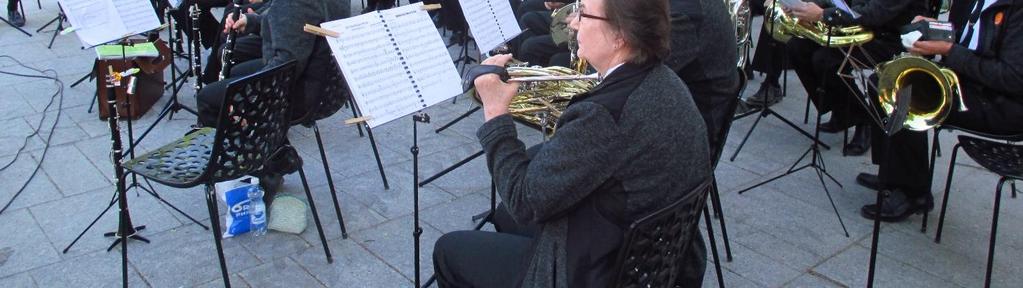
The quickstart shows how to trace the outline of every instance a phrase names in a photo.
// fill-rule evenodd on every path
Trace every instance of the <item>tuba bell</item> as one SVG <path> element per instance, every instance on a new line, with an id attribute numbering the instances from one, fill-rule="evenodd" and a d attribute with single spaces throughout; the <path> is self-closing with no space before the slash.
<path id="1" fill-rule="evenodd" d="M 941 124 L 947 116 L 951 109 L 954 101 L 959 101 L 959 111 L 966 111 L 966 107 L 963 101 L 958 78 L 954 72 L 949 69 L 939 67 L 934 63 L 921 57 L 905 55 L 878 65 L 876 70 L 878 75 L 878 101 L 883 112 L 887 115 L 892 115 L 896 113 L 907 113 L 902 127 L 916 131 L 924 131 Z M 912 85 L 912 90 L 908 99 L 901 99 L 897 97 L 900 90 Z M 901 101 L 909 101 L 908 111 L 896 111 Z"/>
<path id="2" fill-rule="evenodd" d="M 820 22 L 807 23 L 796 18 L 790 16 L 785 13 L 782 5 L 778 4 L 772 4 L 765 12 L 765 19 L 770 19 L 770 21 L 765 21 L 765 25 L 769 25 L 767 31 L 770 31 L 772 37 L 780 42 L 786 43 L 793 37 L 797 37 L 811 40 L 824 47 L 844 47 L 862 44 L 871 41 L 874 36 L 872 32 L 865 30 L 862 26 L 856 25 L 852 26 L 832 27 Z"/>

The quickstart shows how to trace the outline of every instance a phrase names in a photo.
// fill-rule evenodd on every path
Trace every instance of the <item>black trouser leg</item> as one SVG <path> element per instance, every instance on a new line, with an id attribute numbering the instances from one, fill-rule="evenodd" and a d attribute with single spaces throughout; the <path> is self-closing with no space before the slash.
<path id="1" fill-rule="evenodd" d="M 258 60 L 254 60 L 241 63 L 232 68 L 232 72 L 236 74 L 224 80 L 211 83 L 199 91 L 197 97 L 197 107 L 200 126 L 208 127 L 212 127 L 216 125 L 217 117 L 219 117 L 220 107 L 225 96 L 227 85 L 230 81 L 238 78 L 254 74 L 262 68 L 262 63 Z"/>
<path id="2" fill-rule="evenodd" d="M 18 8 L 18 4 L 20 0 L 8 0 L 7 9 L 9 11 L 16 11 Z"/>

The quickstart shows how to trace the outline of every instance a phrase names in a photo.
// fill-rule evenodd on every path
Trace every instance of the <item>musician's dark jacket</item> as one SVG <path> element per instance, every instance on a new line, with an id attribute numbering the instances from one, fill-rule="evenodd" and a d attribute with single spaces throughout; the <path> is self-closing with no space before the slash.
<path id="1" fill-rule="evenodd" d="M 977 97 L 985 100 L 994 106 L 1008 105 L 1016 108 L 1015 115 L 1023 114 L 1023 10 L 1023 1 L 1015 0 L 1001 0 L 994 3 L 980 15 L 979 24 L 980 30 L 973 33 L 979 33 L 977 50 L 973 51 L 962 45 L 954 45 L 942 64 L 956 72 L 967 91 L 980 93 L 980 95 L 966 94 L 966 97 Z M 976 0 L 954 2 L 949 17 L 956 30 L 956 41 L 967 31 L 965 27 Z M 1002 18 L 996 22 L 996 18 Z"/>
<path id="2" fill-rule="evenodd" d="M 312 105 L 317 105 L 316 97 L 322 94 L 330 77 L 329 73 L 336 70 L 329 65 L 334 65 L 329 47 L 322 37 L 304 32 L 302 28 L 304 24 L 315 24 L 348 17 L 351 9 L 349 1 L 313 0 L 289 0 L 285 1 L 273 1 L 264 14 L 246 14 L 247 22 L 245 33 L 258 33 L 263 40 L 262 49 L 262 60 L 265 67 L 271 67 L 293 60 L 297 60 L 296 71 L 300 71 L 290 96 L 293 116 L 300 115 Z"/>
<path id="3" fill-rule="evenodd" d="M 838 26 L 861 25 L 875 33 L 874 41 L 881 41 L 895 45 L 900 44 L 899 28 L 909 23 L 915 16 L 924 15 L 929 11 L 928 6 L 930 1 L 920 0 L 846 0 L 852 10 L 860 14 L 858 18 L 831 5 L 829 0 L 827 5 L 823 7 L 822 22 L 829 25 Z M 878 61 L 885 61 L 889 59 L 874 59 Z"/>
<path id="4" fill-rule="evenodd" d="M 679 198 L 709 177 L 711 173 L 705 126 L 686 87 L 670 69 L 658 63 L 645 65 L 625 64 L 588 93 L 576 96 L 560 118 L 557 133 L 546 143 L 527 152 L 523 143 L 517 139 L 516 128 L 511 116 L 503 115 L 492 119 L 479 128 L 477 135 L 483 148 L 499 194 L 510 214 L 518 223 L 539 225 L 540 231 L 534 242 L 534 250 L 519 287 L 602 287 L 606 285 L 619 247 L 628 224 Z"/>
<path id="5" fill-rule="evenodd" d="M 724 135 L 715 135 L 723 125 L 730 123 L 732 111 L 725 111 L 730 101 L 736 101 L 736 87 L 738 82 L 735 29 L 724 1 L 720 0 L 670 0 L 671 36 L 671 53 L 664 63 L 675 72 L 689 88 L 695 102 L 708 127 L 712 149 L 724 139 Z"/>

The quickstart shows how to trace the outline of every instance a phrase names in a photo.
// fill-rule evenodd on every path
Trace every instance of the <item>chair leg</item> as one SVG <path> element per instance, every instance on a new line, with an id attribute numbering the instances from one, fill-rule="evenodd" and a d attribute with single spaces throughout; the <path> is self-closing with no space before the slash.
<path id="1" fill-rule="evenodd" d="M 941 211 L 939 215 L 939 220 L 935 238 L 935 243 L 940 243 L 943 229 L 943 225 L 946 213 L 949 196 L 951 182 L 954 172 L 955 162 L 957 157 L 957 153 L 961 145 L 957 143 L 953 148 L 953 150 L 949 164 L 949 170 L 948 175 L 946 179 L 946 184 L 943 198 L 942 203 Z"/>
<path id="2" fill-rule="evenodd" d="M 213 183 L 205 184 L 207 206 L 210 218 L 212 228 L 212 232 L 220 266 L 225 287 L 227 288 L 231 287 L 230 281 L 224 254 L 221 238 L 221 229 L 219 217 L 218 205 L 216 201 L 216 194 Z"/>
<path id="3" fill-rule="evenodd" d="M 1017 189 L 1015 183 L 1016 183 L 1014 179 L 1013 181 L 1010 182 L 1011 188 L 1012 189 L 1011 193 L 1011 195 L 1014 200 L 1017 196 Z"/>
<path id="4" fill-rule="evenodd" d="M 718 252 L 716 242 L 713 231 L 713 226 L 710 217 L 709 209 L 705 206 L 703 210 L 706 228 L 708 233 L 708 237 L 710 244 L 713 259 L 715 268 L 715 272 L 717 277 L 718 283 L 720 288 L 725 288 L 722 271 Z"/>
<path id="5" fill-rule="evenodd" d="M 319 130 L 315 120 L 312 124 L 313 131 L 317 142 L 324 170 L 332 198 L 335 211 L 340 227 L 343 239 L 347 239 L 348 235 L 347 231 L 341 210 L 338 198 L 327 159 Z"/>
<path id="6" fill-rule="evenodd" d="M 315 203 L 313 198 L 304 172 L 304 168 L 299 167 L 299 175 L 301 179 L 302 183 L 313 217 L 324 251 L 326 258 L 328 263 L 333 263 L 333 259 L 330 252 L 322 227 L 318 214 Z"/>
<path id="7" fill-rule="evenodd" d="M 929 174 L 931 179 L 933 179 L 935 169 L 936 157 L 940 151 L 939 140 L 940 129 L 934 129 L 930 156 L 929 161 Z M 921 233 L 926 233 L 927 228 L 928 224 L 928 220 L 929 212 L 925 212 L 921 226 Z"/>
<path id="8" fill-rule="evenodd" d="M 717 185 L 716 176 L 712 183 L 712 188 L 710 192 L 711 200 L 721 228 L 722 237 L 726 254 L 726 261 L 731 262 L 733 259 L 730 247 L 730 243 L 725 222 L 725 217 L 723 214 L 723 209 L 721 204 L 720 197 Z"/>
<path id="9" fill-rule="evenodd" d="M 998 221 L 1000 206 L 1000 201 L 1004 184 L 1008 178 L 1002 177 L 999 181 L 996 188 L 996 196 L 994 204 L 992 223 L 990 235 L 990 239 L 986 270 L 985 283 L 984 287 L 990 287 L 994 255 L 994 251 L 996 240 Z"/>

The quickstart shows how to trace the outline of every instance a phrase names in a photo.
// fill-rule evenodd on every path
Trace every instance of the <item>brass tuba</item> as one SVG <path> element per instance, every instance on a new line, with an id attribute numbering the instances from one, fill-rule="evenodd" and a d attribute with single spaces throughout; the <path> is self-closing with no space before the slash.
<path id="1" fill-rule="evenodd" d="M 735 26 L 735 32 L 737 47 L 737 62 L 736 67 L 741 69 L 745 68 L 749 51 L 752 45 L 751 39 L 751 13 L 748 0 L 724 0 L 728 8 L 731 19 Z"/>
<path id="2" fill-rule="evenodd" d="M 825 47 L 844 47 L 866 43 L 872 40 L 874 36 L 872 32 L 866 30 L 861 26 L 829 27 L 821 22 L 806 23 L 785 13 L 781 4 L 773 3 L 765 13 L 765 19 L 770 19 L 769 22 L 765 20 L 765 25 L 774 25 L 767 28 L 772 37 L 781 42 L 786 42 L 793 37 L 797 37 L 811 40 Z"/>
<path id="3" fill-rule="evenodd" d="M 924 131 L 941 124 L 950 111 L 954 101 L 959 101 L 959 111 L 966 111 L 966 107 L 963 101 L 958 78 L 954 72 L 949 69 L 941 68 L 929 60 L 916 56 L 905 55 L 890 61 L 879 64 L 876 69 L 878 76 L 878 100 L 881 108 L 886 115 L 891 115 L 902 111 L 896 111 L 901 101 L 909 101 L 908 112 L 903 123 L 903 127 L 915 131 Z M 912 84 L 911 98 L 899 100 L 897 96 L 900 90 Z"/>

